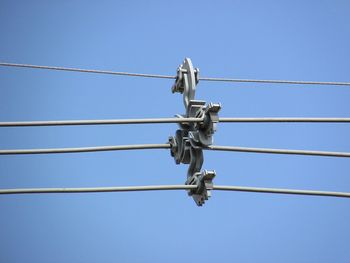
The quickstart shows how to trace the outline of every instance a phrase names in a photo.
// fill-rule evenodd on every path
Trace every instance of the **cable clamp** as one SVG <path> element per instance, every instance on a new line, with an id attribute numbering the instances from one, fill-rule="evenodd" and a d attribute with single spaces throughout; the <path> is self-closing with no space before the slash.
<path id="1" fill-rule="evenodd" d="M 219 122 L 219 118 L 218 113 L 219 112 L 221 108 L 221 104 L 219 103 L 213 104 L 215 103 L 209 103 L 207 106 L 203 107 L 199 110 L 196 113 L 195 117 L 198 118 L 203 118 L 203 122 L 197 123 L 194 124 L 194 128 L 198 131 L 198 141 L 201 145 L 206 146 L 213 144 L 213 135 L 215 132 L 217 128 L 217 123 Z"/>
<path id="2" fill-rule="evenodd" d="M 188 80 L 184 78 L 184 74 L 192 73 L 191 72 L 191 70 L 192 68 L 194 73 L 195 84 L 198 84 L 199 80 L 199 69 L 197 68 L 193 69 L 193 68 L 191 63 L 191 65 L 185 60 L 190 60 L 186 58 L 183 63 L 183 64 L 179 66 L 177 70 L 176 79 L 174 84 L 172 87 L 172 93 L 176 93 L 177 92 L 183 94 L 186 89 L 186 86 L 188 86 Z"/>
<path id="3" fill-rule="evenodd" d="M 177 92 L 183 94 L 183 100 L 186 111 L 184 115 L 175 115 L 179 118 L 199 118 L 204 121 L 194 123 L 192 122 L 183 122 L 179 123 L 180 129 L 177 130 L 174 136 L 169 137 L 169 140 L 171 156 L 174 157 L 176 164 L 189 164 L 186 184 L 198 185 L 197 189 L 189 191 L 189 195 L 193 197 L 197 205 L 201 206 L 209 198 L 212 181 L 215 176 L 215 171 L 201 171 L 204 160 L 203 153 L 203 148 L 213 144 L 213 134 L 215 133 L 219 120 L 218 113 L 221 108 L 221 104 L 217 103 L 209 103 L 207 106 L 205 101 L 195 99 L 196 86 L 199 80 L 199 69 L 194 68 L 190 59 L 185 57 L 184 63 L 178 67 L 176 80 L 172 88 L 173 93 Z"/>
<path id="4" fill-rule="evenodd" d="M 215 171 L 210 171 L 204 170 L 204 171 L 200 173 L 196 173 L 187 179 L 186 184 L 187 185 L 195 185 L 198 187 L 195 189 L 188 190 L 188 195 L 192 197 L 198 206 L 202 206 L 205 202 L 207 200 L 211 197 L 211 190 L 213 190 L 213 180 L 216 175 Z"/>

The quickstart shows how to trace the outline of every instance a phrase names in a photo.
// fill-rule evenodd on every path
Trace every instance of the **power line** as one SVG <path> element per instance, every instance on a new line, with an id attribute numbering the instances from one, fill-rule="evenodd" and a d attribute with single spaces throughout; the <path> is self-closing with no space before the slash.
<path id="1" fill-rule="evenodd" d="M 153 185 L 149 186 L 133 186 L 111 187 L 78 188 L 33 188 L 11 189 L 0 189 L 0 194 L 32 194 L 55 193 L 86 193 L 109 192 L 115 192 L 138 191 L 147 191 L 170 190 L 186 190 L 195 189 L 198 187 L 195 185 Z M 235 186 L 226 186 L 214 185 L 212 190 L 231 191 L 249 192 L 264 193 L 283 194 L 304 195 L 324 196 L 350 198 L 350 193 L 344 192 L 315 191 L 313 190 L 302 190 L 288 189 L 268 188 L 247 187 Z"/>
<path id="2" fill-rule="evenodd" d="M 7 155 L 28 154 L 47 154 L 70 153 L 92 152 L 103 151 L 112 151 L 129 150 L 152 149 L 166 149 L 170 148 L 170 144 L 140 144 L 138 145 L 129 145 L 107 146 L 90 147 L 68 148 L 62 148 L 40 149 L 22 149 L 4 150 L 0 150 L 0 155 Z"/>
<path id="3" fill-rule="evenodd" d="M 168 75 L 150 74 L 136 73 L 122 72 L 99 70 L 85 69 L 64 67 L 48 66 L 43 66 L 27 64 L 10 63 L 0 62 L 0 66 L 25 68 L 42 69 L 65 71 L 77 72 L 88 73 L 107 74 L 112 75 L 119 75 L 137 77 L 159 78 L 168 79 L 174 79 L 177 77 L 175 76 Z M 331 82 L 309 81 L 302 81 L 280 80 L 269 80 L 247 79 L 225 78 L 202 77 L 199 77 L 199 80 L 206 81 L 228 82 L 249 83 L 258 83 L 281 84 L 285 84 L 308 85 L 331 85 L 346 86 L 350 86 L 350 82 Z"/>
<path id="4" fill-rule="evenodd" d="M 90 125 L 109 125 L 132 124 L 140 124 L 173 123 L 186 123 L 203 122 L 204 118 L 151 118 L 147 119 L 111 119 L 89 120 L 68 120 L 46 121 L 30 121 L 8 122 L 0 122 L 0 127 L 17 127 L 40 126 L 57 126 Z M 266 118 L 231 118 L 226 117 L 222 118 L 219 118 L 219 122 L 224 123 L 262 123 L 285 122 L 318 123 L 345 123 L 350 122 L 350 118 L 272 118 L 274 117 Z"/>
<path id="5" fill-rule="evenodd" d="M 155 186 L 143 186 L 109 187 L 105 187 L 83 188 L 34 188 L 12 189 L 1 189 L 0 194 L 27 194 L 48 193 L 82 193 L 105 192 L 114 192 L 137 191 L 145 191 L 168 190 L 186 190 L 195 189 L 198 187 L 195 185 L 157 185 Z"/>
<path id="6" fill-rule="evenodd" d="M 0 63 L 0 66 L 53 70 L 102 74 L 119 75 L 138 77 L 176 79 L 176 87 L 175 91 L 182 93 L 180 85 L 187 85 L 193 94 L 185 94 L 184 100 L 194 97 L 194 87 L 198 80 L 198 72 L 193 69 L 190 59 L 186 58 L 183 65 L 180 66 L 176 77 L 167 75 L 147 74 L 73 68 L 31 65 L 27 64 Z M 141 119 L 120 119 L 98 120 L 72 120 L 38 121 L 0 122 L 0 127 L 41 126 L 86 125 L 125 124 L 184 123 L 203 122 L 207 125 L 208 118 L 194 118 L 198 115 L 188 115 L 190 118 L 163 118 Z M 0 189 L 0 194 L 22 194 L 45 193 L 72 193 L 105 192 L 144 191 L 166 190 L 193 190 L 199 191 L 203 185 L 169 185 L 147 186 L 98 187 L 92 188 L 35 188 L 13 189 Z M 64 153 L 128 150 L 149 149 L 167 149 L 172 148 L 172 156 L 176 151 L 176 146 L 173 141 L 169 140 L 172 144 L 146 144 L 71 148 L 35 149 L 22 149 L 0 150 L 0 155 L 17 154 L 41 154 Z M 200 174 L 210 181 L 206 181 L 210 188 L 215 190 L 283 194 L 306 195 L 342 197 L 350 198 L 350 193 L 291 189 L 265 188 L 233 186 L 212 186 L 212 180 L 215 175 L 215 170 L 209 173 Z M 308 155 L 336 157 L 350 157 L 350 153 L 301 150 L 238 147 L 232 146 L 219 146 L 211 145 L 203 149 L 212 150 L 263 153 Z M 263 122 L 350 122 L 350 118 L 274 118 L 270 117 L 256 118 L 218 118 L 217 113 L 220 109 L 220 104 L 217 105 L 209 104 L 209 109 L 213 115 L 216 122 Z M 238 79 L 226 78 L 213 78 L 203 77 L 199 80 L 206 81 L 240 82 L 283 84 L 329 85 L 335 85 L 350 86 L 350 82 L 329 82 L 307 81 L 271 80 Z M 182 79 L 182 73 L 185 69 L 189 76 L 195 76 L 196 80 L 189 83 L 180 83 Z M 198 206 L 202 204 L 198 197 L 193 196 Z M 209 197 L 205 194 L 199 198 L 205 198 Z M 193 191 L 189 191 L 189 195 L 194 195 Z M 177 151 L 181 153 L 181 146 Z M 212 125 L 212 119 L 208 120 Z M 190 159 L 194 158 L 191 153 Z M 187 133 L 189 130 L 184 128 Z"/>
<path id="7" fill-rule="evenodd" d="M 56 70 L 61 71 L 69 71 L 73 72 L 90 73 L 102 74 L 115 75 L 119 75 L 137 77 L 157 78 L 170 79 L 175 79 L 175 76 L 164 75 L 152 74 L 134 73 L 124 72 L 109 71 L 101 70 L 93 70 L 87 69 L 73 68 L 65 67 L 47 66 L 43 66 L 27 64 L 7 63 L 2 62 L 1 61 L 0 66 L 13 67 L 29 68 L 38 69 Z"/>
<path id="8" fill-rule="evenodd" d="M 245 152 L 256 153 L 282 154 L 301 155 L 321 156 L 334 157 L 350 157 L 350 153 L 344 152 L 336 152 L 320 151 L 298 150 L 279 149 L 263 148 L 251 148 L 245 147 L 225 146 L 211 145 L 204 149 L 210 150 L 221 151 Z"/>
<path id="9" fill-rule="evenodd" d="M 214 186 L 214 190 L 231 191 L 251 192 L 262 193 L 284 194 L 305 195 L 323 196 L 338 197 L 350 198 L 350 193 L 344 192 L 332 192 L 326 191 L 304 190 L 288 189 L 268 188 L 248 187 L 234 186 Z"/>
<path id="10" fill-rule="evenodd" d="M 198 78 L 203 81 L 207 81 L 228 82 L 249 83 L 258 83 L 279 84 L 284 84 L 305 85 L 329 85 L 346 86 L 350 86 L 350 82 L 330 82 L 310 81 L 301 81 L 281 80 L 269 80 L 249 79 L 243 79 L 223 78 L 217 78 L 203 77 Z"/>
<path id="11" fill-rule="evenodd" d="M 128 145 L 106 146 L 88 147 L 66 148 L 59 148 L 37 149 L 20 149 L 0 150 L 0 155 L 32 154 L 46 154 L 69 153 L 91 152 L 106 151 L 133 150 L 148 149 L 170 149 L 172 145 L 168 144 L 141 144 L 137 145 Z M 350 153 L 344 152 L 313 151 L 303 150 L 274 149 L 266 148 L 249 148 L 245 147 L 225 146 L 212 145 L 202 149 L 208 150 L 221 151 L 248 152 L 257 153 L 285 154 L 304 155 L 320 156 L 337 157 L 350 157 Z"/>
<path id="12" fill-rule="evenodd" d="M 224 123 L 229 123 L 238 122 L 242 123 L 263 122 L 271 123 L 276 122 L 287 122 L 316 123 L 339 123 L 350 122 L 350 118 L 284 118 L 286 117 L 279 118 L 273 117 L 253 118 L 229 118 L 225 117 L 223 118 L 219 118 L 219 122 Z"/>
<path id="13" fill-rule="evenodd" d="M 149 119 L 116 119 L 94 120 L 68 120 L 46 121 L 31 121 L 9 122 L 0 122 L 0 127 L 11 127 L 32 126 L 58 126 L 81 125 L 100 125 L 123 124 L 144 124 L 167 123 L 174 123 L 199 122 L 203 122 L 203 118 L 151 118 Z"/>

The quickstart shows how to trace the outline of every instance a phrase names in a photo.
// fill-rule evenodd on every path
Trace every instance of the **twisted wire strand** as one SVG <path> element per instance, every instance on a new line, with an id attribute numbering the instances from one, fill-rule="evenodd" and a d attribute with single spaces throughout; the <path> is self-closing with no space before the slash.
<path id="1" fill-rule="evenodd" d="M 29 68 L 38 69 L 56 70 L 61 71 L 66 71 L 86 73 L 108 74 L 111 75 L 119 75 L 135 77 L 160 78 L 165 79 L 176 79 L 176 76 L 169 75 L 151 74 L 138 73 L 122 72 L 101 70 L 89 69 L 73 68 L 67 67 L 47 66 L 43 66 L 28 64 L 10 63 L 4 62 L 0 62 L 0 66 L 9 67 Z M 283 80 L 271 80 L 249 79 L 227 78 L 201 77 L 199 77 L 199 80 L 206 81 L 227 82 L 250 83 L 258 83 L 281 84 L 304 85 L 325 85 L 346 86 L 350 86 L 350 82 L 334 82 L 312 81 L 305 81 Z"/>

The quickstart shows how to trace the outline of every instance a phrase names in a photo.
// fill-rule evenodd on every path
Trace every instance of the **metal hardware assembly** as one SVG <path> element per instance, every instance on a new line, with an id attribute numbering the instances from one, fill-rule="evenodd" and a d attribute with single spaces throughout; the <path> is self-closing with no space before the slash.
<path id="1" fill-rule="evenodd" d="M 198 206 L 202 206 L 205 202 L 205 200 L 208 200 L 211 195 L 211 190 L 213 190 L 213 183 L 212 181 L 216 175 L 215 171 L 210 171 L 204 170 L 203 172 L 194 174 L 190 177 L 187 180 L 185 184 L 188 185 L 196 185 L 197 187 L 196 189 L 192 189 L 188 190 L 188 195 L 192 197 Z"/>
<path id="2" fill-rule="evenodd" d="M 176 164 L 189 164 L 186 185 L 198 185 L 197 189 L 192 189 L 187 192 L 194 200 L 198 206 L 202 206 L 206 200 L 210 197 L 210 191 L 213 185 L 212 181 L 215 176 L 215 171 L 201 171 L 204 159 L 203 156 L 203 148 L 213 144 L 213 134 L 215 133 L 217 124 L 219 121 L 218 113 L 221 108 L 220 104 L 209 103 L 207 106 L 205 101 L 195 100 L 195 96 L 196 86 L 199 80 L 199 69 L 194 68 L 190 59 L 185 57 L 184 63 L 178 67 L 176 80 L 172 88 L 173 93 L 177 92 L 183 94 L 183 100 L 186 111 L 185 115 L 175 115 L 179 118 L 199 118 L 204 121 L 193 123 L 185 122 L 179 123 L 180 129 L 176 130 L 175 136 L 168 137 L 171 148 L 171 156 L 174 157 Z"/>

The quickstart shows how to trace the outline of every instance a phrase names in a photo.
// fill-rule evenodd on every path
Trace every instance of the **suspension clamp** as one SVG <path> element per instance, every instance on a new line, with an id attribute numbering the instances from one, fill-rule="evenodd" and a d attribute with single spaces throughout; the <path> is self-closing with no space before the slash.
<path id="1" fill-rule="evenodd" d="M 218 103 L 210 103 L 206 105 L 206 101 L 194 100 L 195 96 L 196 86 L 199 80 L 199 69 L 194 69 L 190 59 L 186 58 L 183 63 L 177 70 L 177 76 L 172 89 L 173 94 L 177 92 L 183 94 L 183 100 L 186 111 L 185 115 L 175 115 L 180 118 L 198 118 L 203 120 L 201 122 L 193 123 L 183 122 L 179 124 L 180 128 L 176 131 L 175 136 L 169 137 L 171 156 L 174 157 L 176 164 L 189 164 L 186 185 L 197 185 L 198 187 L 187 192 L 194 200 L 198 206 L 202 206 L 206 200 L 210 197 L 210 191 L 213 185 L 212 181 L 215 176 L 215 171 L 201 171 L 204 159 L 203 156 L 203 149 L 213 143 L 213 134 L 215 133 L 219 120 L 218 113 L 222 106 Z"/>
<path id="2" fill-rule="evenodd" d="M 198 206 L 202 206 L 205 202 L 207 200 L 211 197 L 211 191 L 213 188 L 213 184 L 212 180 L 216 175 L 215 171 L 210 171 L 204 170 L 204 171 L 200 173 L 196 173 L 187 179 L 186 184 L 187 185 L 196 185 L 197 187 L 196 189 L 192 189 L 188 191 L 188 195 L 192 197 Z"/>

